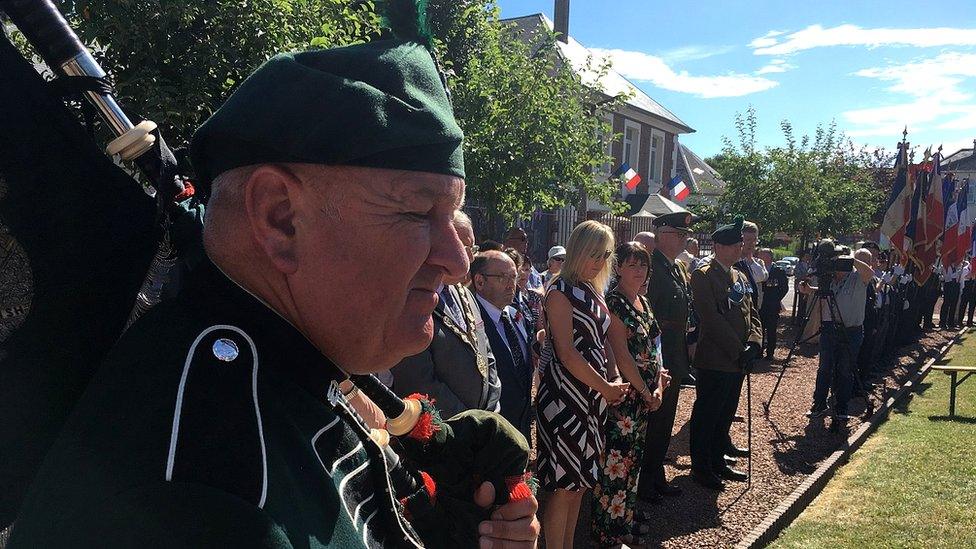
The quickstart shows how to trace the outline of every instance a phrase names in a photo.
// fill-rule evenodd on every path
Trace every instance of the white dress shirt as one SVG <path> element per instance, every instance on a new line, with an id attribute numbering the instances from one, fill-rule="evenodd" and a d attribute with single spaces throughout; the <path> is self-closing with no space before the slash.
<path id="1" fill-rule="evenodd" d="M 508 346 L 508 341 L 504 325 L 501 319 L 502 310 L 498 308 L 489 302 L 480 295 L 476 295 L 477 298 L 484 308 L 504 343 Z M 527 349 L 526 336 L 524 330 L 524 326 L 519 326 L 524 323 L 515 321 L 516 310 L 510 306 L 504 307 L 516 329 L 517 338 L 521 347 L 522 357 L 528 357 Z M 510 352 L 512 348 L 508 347 Z"/>

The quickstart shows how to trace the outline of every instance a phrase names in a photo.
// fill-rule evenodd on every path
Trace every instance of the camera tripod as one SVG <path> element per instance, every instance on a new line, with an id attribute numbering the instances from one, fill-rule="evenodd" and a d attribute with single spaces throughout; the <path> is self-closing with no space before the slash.
<path id="1" fill-rule="evenodd" d="M 799 331 L 796 335 L 787 356 L 783 362 L 781 371 L 768 400 L 763 404 L 766 417 L 768 417 L 771 404 L 784 377 L 794 353 L 800 344 L 806 342 L 819 335 L 823 337 L 836 337 L 840 344 L 841 354 L 834 359 L 830 375 L 831 382 L 838 367 L 842 367 L 840 360 L 846 359 L 850 361 L 851 376 L 855 393 L 862 393 L 866 394 L 860 377 L 854 374 L 854 368 L 857 357 L 853 354 L 851 342 L 844 324 L 834 292 L 830 289 L 830 285 L 819 281 L 819 286 L 813 297 L 809 302 Z M 811 314 L 816 309 L 816 303 L 821 303 L 821 309 L 826 305 L 827 317 L 834 334 L 825 333 L 823 323 L 821 329 L 804 339 L 803 334 L 810 320 Z M 873 413 L 873 405 L 868 398 L 868 404 L 864 417 L 870 417 Z"/>

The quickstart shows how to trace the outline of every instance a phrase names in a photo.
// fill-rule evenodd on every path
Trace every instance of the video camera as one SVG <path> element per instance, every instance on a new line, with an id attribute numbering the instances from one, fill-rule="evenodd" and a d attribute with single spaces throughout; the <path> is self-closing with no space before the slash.
<path id="1" fill-rule="evenodd" d="M 822 239 L 814 250 L 813 273 L 817 278 L 819 287 L 824 290 L 829 289 L 834 273 L 851 272 L 854 268 L 854 259 L 849 247 L 838 245 L 831 239 Z"/>
<path id="2" fill-rule="evenodd" d="M 831 274 L 839 272 L 851 272 L 854 268 L 854 258 L 849 247 L 838 245 L 832 240 L 828 239 L 824 239 L 817 246 L 814 252 L 814 270 L 818 275 L 823 274 Z"/>

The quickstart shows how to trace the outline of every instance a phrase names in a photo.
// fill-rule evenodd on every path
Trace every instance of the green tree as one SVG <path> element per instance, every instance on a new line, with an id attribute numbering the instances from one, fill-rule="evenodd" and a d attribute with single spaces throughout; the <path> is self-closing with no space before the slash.
<path id="1" fill-rule="evenodd" d="M 126 108 L 158 123 L 169 142 L 178 145 L 187 142 L 194 129 L 216 109 L 245 77 L 264 61 L 279 52 L 307 48 L 309 44 L 327 46 L 367 40 L 378 32 L 379 24 L 372 3 L 347 0 L 62 0 L 57 3 L 84 43 L 91 49 L 101 65 L 111 75 L 118 98 Z"/>
<path id="2" fill-rule="evenodd" d="M 440 41 L 443 62 L 449 70 L 453 101 L 459 122 L 465 133 L 465 161 L 469 196 L 492 214 L 508 221 L 531 214 L 537 208 L 547 209 L 580 202 L 582 194 L 610 205 L 617 185 L 605 183 L 606 177 L 593 176 L 610 160 L 605 151 L 613 130 L 604 121 L 605 113 L 617 105 L 618 98 L 607 99 L 583 82 L 579 74 L 560 57 L 553 34 L 543 29 L 531 36 L 520 35 L 514 28 L 501 24 L 494 1 L 476 0 L 432 0 L 430 10 L 434 32 Z M 597 81 L 609 67 L 590 63 L 590 78 Z"/>
<path id="3" fill-rule="evenodd" d="M 835 123 L 818 126 L 813 136 L 803 136 L 797 140 L 791 122 L 782 121 L 780 127 L 785 141 L 783 145 L 759 149 L 756 145 L 757 113 L 751 106 L 744 114 L 736 114 L 735 123 L 739 136 L 738 145 L 725 137 L 722 153 L 708 160 L 723 176 L 728 185 L 720 205 L 721 214 L 726 218 L 735 213 L 757 222 L 767 234 L 780 231 L 805 238 L 833 235 L 851 235 L 861 233 L 876 224 L 876 216 L 884 197 L 881 181 L 886 177 L 884 167 L 891 159 L 883 150 L 871 151 L 863 147 L 858 147 L 838 130 Z"/>

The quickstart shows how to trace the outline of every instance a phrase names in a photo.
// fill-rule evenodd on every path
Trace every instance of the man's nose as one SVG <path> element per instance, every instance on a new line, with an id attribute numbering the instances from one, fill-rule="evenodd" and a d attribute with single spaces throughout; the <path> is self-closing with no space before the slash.
<path id="1" fill-rule="evenodd" d="M 453 223 L 448 222 L 436 230 L 431 236 L 431 250 L 428 262 L 444 268 L 446 276 L 453 278 L 458 278 L 468 272 L 469 266 L 468 256 L 455 228 Z"/>

